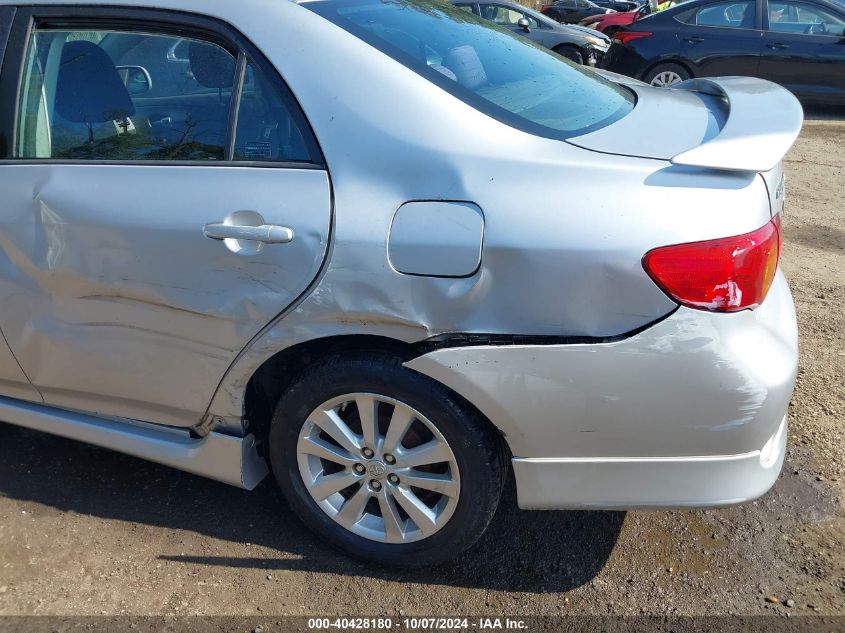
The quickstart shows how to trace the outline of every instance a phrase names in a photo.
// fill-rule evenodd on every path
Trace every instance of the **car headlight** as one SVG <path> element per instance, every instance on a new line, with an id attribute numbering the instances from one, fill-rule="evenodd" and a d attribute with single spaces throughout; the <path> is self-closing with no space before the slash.
<path id="1" fill-rule="evenodd" d="M 604 50 L 608 48 L 609 44 L 607 41 L 593 36 L 587 35 L 586 38 L 587 43 L 592 46 L 599 49 Z"/>

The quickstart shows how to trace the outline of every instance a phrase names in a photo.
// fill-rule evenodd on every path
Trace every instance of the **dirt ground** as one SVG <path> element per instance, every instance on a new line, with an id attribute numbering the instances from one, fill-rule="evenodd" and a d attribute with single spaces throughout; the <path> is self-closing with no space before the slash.
<path id="1" fill-rule="evenodd" d="M 845 430 L 845 140 L 845 122 L 822 113 L 806 127 L 787 159 L 784 268 L 790 280 L 799 314 L 802 355 L 798 386 L 790 411 L 790 442 L 786 466 L 774 490 L 756 503 L 730 509 L 692 512 L 518 512 L 510 489 L 489 531 L 472 553 L 449 567 L 405 574 L 386 572 L 346 560 L 320 544 L 295 520 L 269 481 L 250 493 L 95 448 L 0 424 L 0 614 L 151 614 L 326 615 L 641 614 L 845 614 Z"/>

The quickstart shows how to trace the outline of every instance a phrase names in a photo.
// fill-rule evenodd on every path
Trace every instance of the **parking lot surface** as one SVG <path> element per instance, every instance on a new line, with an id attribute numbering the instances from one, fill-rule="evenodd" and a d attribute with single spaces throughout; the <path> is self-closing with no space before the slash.
<path id="1" fill-rule="evenodd" d="M 269 480 L 251 493 L 96 448 L 0 424 L 0 614 L 120 615 L 190 614 L 283 615 L 386 615 L 724 614 L 845 614 L 845 430 L 845 155 L 845 122 L 823 111 L 808 124 L 787 159 L 784 268 L 790 280 L 799 313 L 801 357 L 797 391 L 790 409 L 790 443 L 785 468 L 773 491 L 756 503 L 713 511 L 606 512 L 518 512 L 511 487 L 491 527 L 476 548 L 456 563 L 435 569 L 405 573 L 389 572 L 349 561 L 321 545 L 296 521 Z"/>

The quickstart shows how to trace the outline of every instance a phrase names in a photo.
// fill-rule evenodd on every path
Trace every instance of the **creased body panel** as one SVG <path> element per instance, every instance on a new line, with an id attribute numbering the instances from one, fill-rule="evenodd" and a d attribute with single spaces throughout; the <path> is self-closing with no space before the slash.
<path id="1" fill-rule="evenodd" d="M 326 173 L 318 170 L 84 165 L 5 165 L 0 168 L 0 186 L 4 199 L 0 212 L 0 325 L 21 366 L 50 405 L 181 426 L 197 425 L 223 375 L 237 355 L 262 328 L 307 289 L 319 271 L 326 253 L 330 219 L 330 192 Z M 260 212 L 268 223 L 290 226 L 296 235 L 293 243 L 267 245 L 258 253 L 245 258 L 203 235 L 203 226 L 242 210 Z"/>
<path id="2" fill-rule="evenodd" d="M 616 343 L 560 346 L 471 347 L 436 351 L 408 362 L 407 366 L 439 380 L 473 402 L 504 434 L 514 457 L 668 457 L 710 455 L 733 455 L 760 449 L 775 432 L 786 411 L 797 373 L 797 329 L 792 298 L 780 272 L 763 307 L 734 314 L 713 314 L 684 308 L 638 335 Z"/>

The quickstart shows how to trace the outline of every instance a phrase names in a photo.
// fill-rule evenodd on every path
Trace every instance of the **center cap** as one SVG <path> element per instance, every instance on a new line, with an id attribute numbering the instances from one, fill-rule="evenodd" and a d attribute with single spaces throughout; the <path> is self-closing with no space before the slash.
<path id="1" fill-rule="evenodd" d="M 377 460 L 373 460 L 368 463 L 367 469 L 370 476 L 377 479 L 383 478 L 387 472 L 387 466 L 382 462 Z"/>

